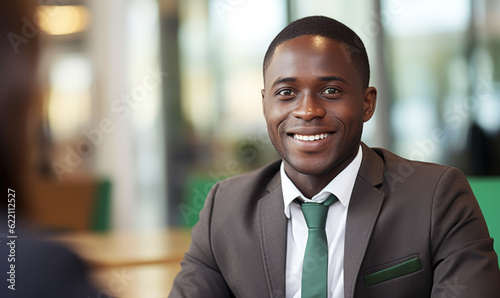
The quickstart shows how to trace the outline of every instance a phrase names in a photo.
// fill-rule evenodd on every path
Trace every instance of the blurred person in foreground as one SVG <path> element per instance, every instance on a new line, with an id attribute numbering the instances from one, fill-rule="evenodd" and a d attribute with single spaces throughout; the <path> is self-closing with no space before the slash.
<path id="1" fill-rule="evenodd" d="M 0 206 L 0 269 L 2 273 L 0 285 L 0 297 L 65 297 L 97 297 L 97 293 L 90 284 L 85 275 L 85 265 L 78 257 L 66 249 L 57 245 L 37 240 L 33 230 L 28 227 L 29 213 L 29 203 L 28 138 L 28 132 L 33 130 L 30 124 L 30 110 L 36 103 L 36 68 L 38 56 L 38 33 L 34 34 L 25 27 L 28 21 L 34 27 L 35 7 L 33 1 L 16 0 L 0 2 L 0 173 L 0 190 L 2 194 Z"/>
<path id="2" fill-rule="evenodd" d="M 271 141 L 282 158 L 260 169 L 216 183 L 209 194 L 199 220 L 192 232 L 192 243 L 181 264 L 182 268 L 175 280 L 170 297 L 395 297 L 500 297 L 500 276 L 497 257 L 483 215 L 464 175 L 458 169 L 435 164 L 406 160 L 384 149 L 371 149 L 361 142 L 363 123 L 371 118 L 375 110 L 377 90 L 369 85 L 369 62 L 363 42 L 351 29 L 332 19 L 318 16 L 300 19 L 285 27 L 271 43 L 264 58 L 264 88 L 262 92 L 263 110 Z"/>

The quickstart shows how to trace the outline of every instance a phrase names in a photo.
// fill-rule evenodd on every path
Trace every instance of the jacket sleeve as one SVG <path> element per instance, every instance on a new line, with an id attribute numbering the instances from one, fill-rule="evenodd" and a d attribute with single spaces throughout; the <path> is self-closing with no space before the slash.
<path id="1" fill-rule="evenodd" d="M 497 257 L 493 249 L 493 240 L 490 236 L 483 216 L 476 199 L 464 175 L 458 170 L 450 167 L 441 177 L 435 191 L 432 209 L 431 251 L 434 274 L 432 293 L 431 297 L 478 297 L 487 298 L 500 297 L 500 274 Z"/>
<path id="2" fill-rule="evenodd" d="M 213 254 L 211 242 L 211 220 L 217 191 L 219 184 L 216 184 L 211 190 L 207 197 L 198 222 L 191 231 L 192 241 L 189 249 L 181 263 L 181 270 L 175 279 L 169 297 L 176 298 L 184 297 L 188 298 L 205 297 L 209 298 L 214 297 L 234 297 L 219 269 Z"/>

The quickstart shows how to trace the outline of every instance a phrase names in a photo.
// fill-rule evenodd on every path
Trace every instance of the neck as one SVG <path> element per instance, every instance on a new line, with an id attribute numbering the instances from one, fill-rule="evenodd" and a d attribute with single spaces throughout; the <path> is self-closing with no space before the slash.
<path id="1" fill-rule="evenodd" d="M 316 174 L 310 174 L 300 173 L 292 169 L 290 165 L 285 161 L 284 166 L 285 172 L 289 178 L 305 197 L 310 199 L 317 194 L 325 187 L 341 172 L 352 162 L 357 155 L 358 151 L 356 151 L 348 157 L 332 167 L 330 170 L 324 173 Z"/>

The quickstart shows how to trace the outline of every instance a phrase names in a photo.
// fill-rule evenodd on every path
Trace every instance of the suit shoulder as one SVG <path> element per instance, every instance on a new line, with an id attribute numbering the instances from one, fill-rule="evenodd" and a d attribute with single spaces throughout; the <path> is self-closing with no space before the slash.
<path id="1" fill-rule="evenodd" d="M 384 149 L 374 148 L 373 152 L 381 158 L 383 163 L 383 180 L 387 182 L 389 185 L 402 184 L 409 188 L 434 189 L 440 184 L 449 185 L 459 183 L 468 185 L 465 175 L 457 168 L 434 163 L 417 161 L 404 158 Z M 395 190 L 392 186 L 390 190 Z"/>
<path id="2" fill-rule="evenodd" d="M 395 171 L 400 172 L 409 171 L 413 168 L 415 171 L 420 172 L 427 174 L 433 175 L 439 175 L 439 176 L 448 171 L 456 172 L 455 171 L 461 172 L 459 169 L 445 165 L 435 163 L 412 160 L 402 157 L 388 150 L 380 148 L 371 148 L 378 156 L 382 158 L 386 171 Z"/>

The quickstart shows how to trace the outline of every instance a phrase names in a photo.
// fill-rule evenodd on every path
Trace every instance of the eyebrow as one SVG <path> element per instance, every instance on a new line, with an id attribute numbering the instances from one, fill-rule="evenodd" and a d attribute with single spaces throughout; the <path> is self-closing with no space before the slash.
<path id="1" fill-rule="evenodd" d="M 323 77 L 318 77 L 318 80 L 321 81 L 339 81 L 347 85 L 349 85 L 347 81 L 343 78 L 338 76 L 321 76 Z M 276 79 L 273 84 L 272 87 L 276 86 L 278 84 L 285 82 L 296 82 L 297 80 L 297 78 L 293 77 L 282 77 L 277 79 Z"/>
<path id="2" fill-rule="evenodd" d="M 344 78 L 337 76 L 327 76 L 323 77 L 319 77 L 318 79 L 321 81 L 339 81 L 347 85 L 349 85 L 349 83 Z"/>
<path id="3" fill-rule="evenodd" d="M 276 86 L 277 84 L 285 82 L 296 82 L 297 80 L 297 78 L 291 77 L 282 77 L 277 79 L 276 79 L 273 84 L 272 87 Z"/>

